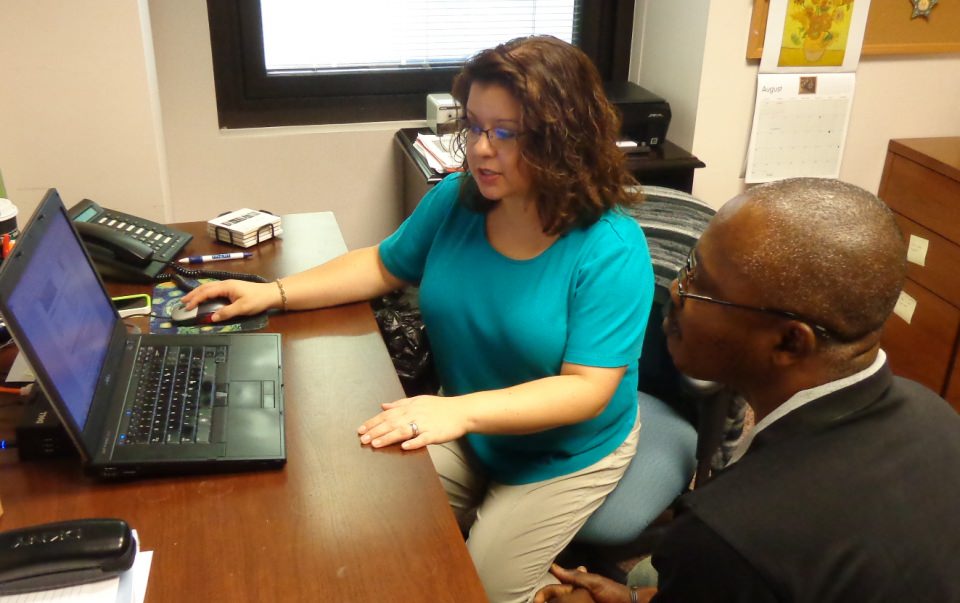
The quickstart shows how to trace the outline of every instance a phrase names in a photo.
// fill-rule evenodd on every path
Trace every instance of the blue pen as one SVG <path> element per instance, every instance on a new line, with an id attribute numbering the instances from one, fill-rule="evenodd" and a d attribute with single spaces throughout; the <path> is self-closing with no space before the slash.
<path id="1" fill-rule="evenodd" d="M 223 253 L 210 255 L 192 256 L 179 259 L 177 262 L 187 264 L 196 264 L 215 261 L 245 259 L 253 256 L 253 252 L 238 252 L 236 253 Z"/>

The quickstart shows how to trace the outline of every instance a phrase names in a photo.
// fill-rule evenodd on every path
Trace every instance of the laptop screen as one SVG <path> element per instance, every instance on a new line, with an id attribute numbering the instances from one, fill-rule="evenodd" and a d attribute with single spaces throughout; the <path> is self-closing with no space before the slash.
<path id="1" fill-rule="evenodd" d="M 86 423 L 117 316 L 79 242 L 62 210 L 48 214 L 50 220 L 44 238 L 25 262 L 26 266 L 21 278 L 9 296 L 8 312 L 12 313 L 50 378 L 50 383 L 64 401 L 74 421 L 82 430 Z"/>

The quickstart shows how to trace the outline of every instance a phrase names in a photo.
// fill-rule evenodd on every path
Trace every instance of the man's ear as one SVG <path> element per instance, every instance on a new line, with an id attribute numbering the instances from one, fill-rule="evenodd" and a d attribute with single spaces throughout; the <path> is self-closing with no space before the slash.
<path id="1" fill-rule="evenodd" d="M 817 344 L 816 335 L 813 330 L 808 324 L 798 321 L 791 320 L 785 322 L 779 333 L 779 339 L 773 351 L 772 358 L 775 365 L 780 366 L 789 366 L 807 358 L 815 352 Z"/>

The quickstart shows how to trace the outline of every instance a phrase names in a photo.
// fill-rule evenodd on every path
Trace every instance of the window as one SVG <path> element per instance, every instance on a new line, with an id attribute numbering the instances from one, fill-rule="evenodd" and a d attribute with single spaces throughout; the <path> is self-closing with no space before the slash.
<path id="1" fill-rule="evenodd" d="M 366 70 L 381 71 L 433 68 L 458 65 L 477 51 L 513 37 L 536 34 L 550 34 L 569 42 L 573 40 L 574 0 L 519 0 L 495 2 L 435 0 L 416 0 L 405 2 L 393 0 L 365 0 L 346 3 L 319 3 L 314 0 L 260 0 L 266 73 L 272 75 L 310 73 L 341 73 Z M 344 22 L 359 24 L 363 35 L 350 27 L 343 27 Z"/>
<path id="2" fill-rule="evenodd" d="M 232 127 L 401 120 L 423 118 L 426 93 L 448 91 L 461 63 L 476 51 L 520 35 L 547 33 L 577 44 L 593 58 L 605 79 L 626 79 L 634 0 L 502 0 L 498 2 L 471 0 L 354 0 L 346 3 L 309 0 L 207 0 L 220 127 Z"/>

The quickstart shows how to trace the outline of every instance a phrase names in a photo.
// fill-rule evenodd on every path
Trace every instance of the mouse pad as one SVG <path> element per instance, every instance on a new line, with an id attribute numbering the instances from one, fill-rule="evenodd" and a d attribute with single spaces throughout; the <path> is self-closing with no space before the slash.
<path id="1" fill-rule="evenodd" d="M 177 305 L 185 293 L 172 282 L 165 282 L 155 286 L 152 296 L 152 311 L 150 321 L 150 332 L 156 334 L 193 334 L 252 331 L 264 328 L 268 321 L 266 314 L 244 317 L 236 322 L 232 321 L 228 324 L 212 324 L 185 326 L 175 325 L 169 318 L 173 307 Z M 200 283 L 213 281 L 217 279 L 199 279 Z"/>

